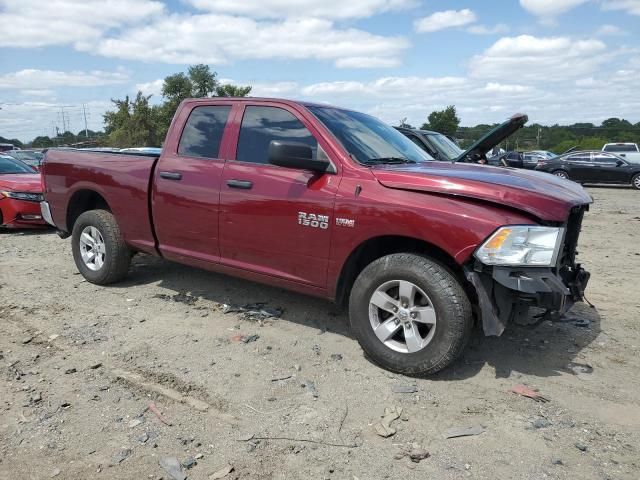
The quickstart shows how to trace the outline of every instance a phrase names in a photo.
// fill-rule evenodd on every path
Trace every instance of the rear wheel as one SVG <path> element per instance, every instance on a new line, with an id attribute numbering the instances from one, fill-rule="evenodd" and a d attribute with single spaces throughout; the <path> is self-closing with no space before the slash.
<path id="1" fill-rule="evenodd" d="M 392 254 L 374 261 L 363 270 L 355 281 L 350 297 L 349 306 L 351 327 L 361 346 L 373 361 L 388 370 L 408 374 L 430 374 L 440 371 L 449 365 L 462 353 L 472 331 L 472 316 L 470 302 L 461 284 L 448 269 L 427 257 L 414 254 Z"/>
<path id="2" fill-rule="evenodd" d="M 132 253 L 125 243 L 118 226 L 112 213 L 105 210 L 91 210 L 80 215 L 74 225 L 72 237 L 72 251 L 77 268 L 87 281 L 95 284 L 106 285 L 119 281 L 126 277 L 130 264 Z"/>
<path id="3" fill-rule="evenodd" d="M 634 188 L 640 190 L 640 174 L 636 174 L 632 179 L 632 181 L 631 183 Z"/>
<path id="4" fill-rule="evenodd" d="M 555 170 L 557 171 L 553 171 L 552 174 L 558 177 L 566 179 L 569 179 L 569 176 L 567 172 L 563 170 Z"/>

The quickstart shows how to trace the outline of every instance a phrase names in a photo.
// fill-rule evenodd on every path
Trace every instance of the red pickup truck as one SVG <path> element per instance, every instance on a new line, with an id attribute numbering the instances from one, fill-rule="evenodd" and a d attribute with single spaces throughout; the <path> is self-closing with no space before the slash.
<path id="1" fill-rule="evenodd" d="M 274 99 L 240 98 L 184 100 L 176 113 L 160 156 L 49 149 L 43 167 L 45 201 L 40 205 L 45 219 L 57 228 L 62 237 L 72 236 L 72 254 L 79 270 L 89 282 L 104 285 L 124 279 L 134 253 L 144 253 L 325 298 L 348 305 L 352 331 L 370 358 L 385 368 L 402 373 L 433 373 L 449 365 L 463 350 L 477 318 L 487 335 L 499 335 L 510 321 L 527 316 L 530 307 L 561 313 L 581 298 L 589 276 L 574 259 L 582 217 L 592 200 L 578 184 L 543 173 L 452 162 L 437 162 L 400 132 L 367 114 L 330 106 Z"/>

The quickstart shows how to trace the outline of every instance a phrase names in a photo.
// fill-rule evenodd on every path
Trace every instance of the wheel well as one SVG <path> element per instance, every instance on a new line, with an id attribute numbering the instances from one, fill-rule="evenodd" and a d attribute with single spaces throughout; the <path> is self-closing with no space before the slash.
<path id="1" fill-rule="evenodd" d="M 97 192 L 90 190 L 79 190 L 73 194 L 68 204 L 67 213 L 66 224 L 68 232 L 71 232 L 78 217 L 83 213 L 90 210 L 101 209 L 110 211 L 110 207 L 104 198 Z"/>
<path id="2" fill-rule="evenodd" d="M 366 241 L 357 247 L 349 256 L 343 267 L 337 283 L 336 300 L 338 304 L 345 305 L 348 300 L 353 284 L 362 270 L 373 261 L 384 256 L 396 253 L 416 253 L 426 255 L 448 267 L 459 279 L 462 285 L 467 284 L 461 268 L 450 255 L 438 247 L 425 241 L 409 237 L 399 236 L 381 236 Z"/>

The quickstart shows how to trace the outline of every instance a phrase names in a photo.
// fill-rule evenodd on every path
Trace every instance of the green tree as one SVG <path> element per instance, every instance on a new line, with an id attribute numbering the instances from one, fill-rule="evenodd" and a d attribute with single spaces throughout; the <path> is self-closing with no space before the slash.
<path id="1" fill-rule="evenodd" d="M 188 73 L 188 77 L 192 84 L 191 91 L 191 96 L 195 98 L 201 98 L 211 96 L 213 93 L 219 86 L 217 79 L 217 73 L 211 71 L 209 65 L 200 64 L 189 66 Z"/>
<path id="2" fill-rule="evenodd" d="M 433 111 L 428 117 L 428 123 L 422 124 L 422 129 L 427 130 L 432 130 L 450 136 L 455 136 L 459 126 L 460 120 L 457 115 L 455 105 L 451 105 L 441 111 Z"/>
<path id="3" fill-rule="evenodd" d="M 117 108 L 113 111 L 109 111 L 104 114 L 105 132 L 108 136 L 108 142 L 110 146 L 122 148 L 137 146 L 159 146 L 160 142 L 158 134 L 158 120 L 157 116 L 158 110 L 153 108 L 149 103 L 150 96 L 145 96 L 139 91 L 133 101 L 127 95 L 124 100 L 113 99 L 112 101 Z"/>
<path id="4" fill-rule="evenodd" d="M 31 142 L 31 146 L 34 148 L 46 148 L 51 147 L 55 145 L 52 139 L 48 136 L 38 136 Z"/>
<path id="5" fill-rule="evenodd" d="M 216 96 L 223 97 L 245 97 L 251 92 L 252 88 L 251 86 L 239 86 L 228 84 L 220 85 L 215 89 Z"/>

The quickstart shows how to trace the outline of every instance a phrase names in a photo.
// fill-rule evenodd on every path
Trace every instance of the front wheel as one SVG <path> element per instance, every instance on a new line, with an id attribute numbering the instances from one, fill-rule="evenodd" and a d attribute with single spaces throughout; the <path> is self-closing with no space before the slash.
<path id="1" fill-rule="evenodd" d="M 125 243 L 118 226 L 112 213 L 105 210 L 93 210 L 82 213 L 73 226 L 72 241 L 72 249 L 74 260 L 79 271 L 87 281 L 100 285 L 105 285 L 117 282 L 126 277 L 132 257 L 132 253 Z"/>
<path id="2" fill-rule="evenodd" d="M 447 367 L 463 352 L 472 330 L 472 312 L 470 302 L 459 280 L 445 267 L 427 257 L 415 254 L 392 254 L 376 260 L 367 266 L 356 279 L 350 296 L 349 307 L 351 327 L 361 346 L 371 359 L 384 368 L 396 372 L 407 374 L 433 374 Z"/>
<path id="3" fill-rule="evenodd" d="M 560 178 L 567 179 L 569 179 L 569 176 L 567 172 L 563 170 L 557 170 L 551 173 L 554 173 L 552 174 Z"/>
<path id="4" fill-rule="evenodd" d="M 631 183 L 634 188 L 640 190 L 640 174 L 636 174 L 632 179 L 632 181 Z"/>

